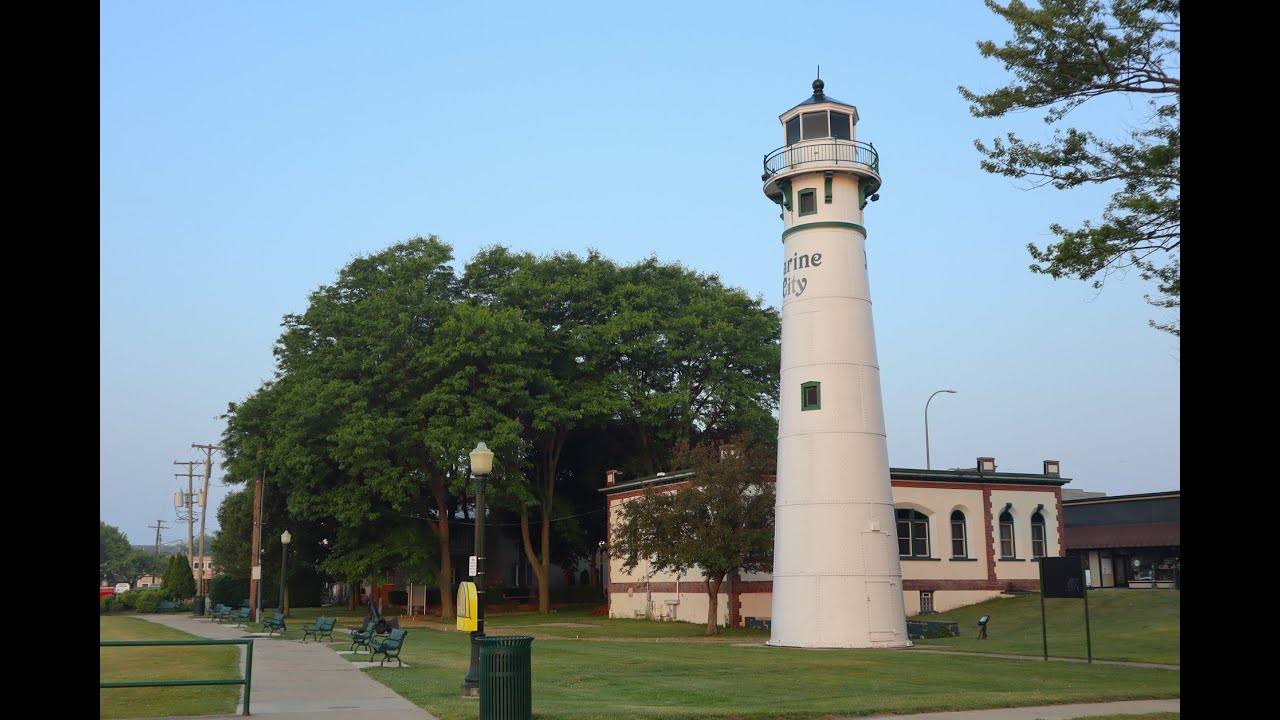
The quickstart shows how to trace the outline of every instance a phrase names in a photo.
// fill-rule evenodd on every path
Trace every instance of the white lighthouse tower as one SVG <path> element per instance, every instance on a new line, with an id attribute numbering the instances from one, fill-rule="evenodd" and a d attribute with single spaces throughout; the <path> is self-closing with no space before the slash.
<path id="1" fill-rule="evenodd" d="M 862 211 L 869 200 L 876 200 L 881 181 L 878 154 L 870 144 L 856 141 L 857 108 L 825 95 L 821 79 L 813 81 L 813 95 L 781 116 L 786 144 L 764 157 L 764 194 L 780 206 L 783 225 L 781 372 L 775 543 L 770 646 L 861 648 L 909 646 L 895 526 L 865 247 L 867 234 Z"/>

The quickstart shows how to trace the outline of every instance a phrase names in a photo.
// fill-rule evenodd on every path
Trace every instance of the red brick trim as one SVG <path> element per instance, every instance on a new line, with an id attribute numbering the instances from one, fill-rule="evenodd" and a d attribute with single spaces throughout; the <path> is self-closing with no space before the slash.
<path id="1" fill-rule="evenodd" d="M 994 516 L 990 488 L 981 487 L 983 494 L 983 505 L 986 509 L 984 515 L 984 523 L 985 551 L 988 581 L 993 583 L 997 581 L 995 563 L 995 545 L 993 520 Z"/>
<path id="2" fill-rule="evenodd" d="M 1039 591 L 1039 580 L 1023 579 L 1000 582 L 988 580 L 932 580 L 923 579 L 919 580 L 903 580 L 903 591 L 912 591 L 969 590 L 1004 591 L 1012 584 L 1016 589 Z"/>
<path id="3" fill-rule="evenodd" d="M 640 488 L 632 490 L 624 491 L 608 495 L 609 504 L 611 505 L 616 501 L 643 495 L 647 490 L 654 490 L 658 492 L 663 492 L 677 490 L 690 486 L 690 480 L 683 481 L 660 485 L 649 488 Z"/>
<path id="4" fill-rule="evenodd" d="M 772 580 L 765 580 L 743 581 L 739 580 L 736 584 L 736 591 L 739 596 L 743 594 L 772 593 L 773 584 Z M 608 588 L 608 593 L 625 593 L 630 589 L 636 592 L 645 592 L 647 583 L 641 582 L 610 582 Z M 700 578 L 696 580 L 681 581 L 680 587 L 681 593 L 694 593 L 706 595 L 706 582 Z M 649 582 L 648 591 L 656 593 L 676 593 L 676 582 Z M 720 595 L 730 591 L 729 583 L 722 583 Z"/>
<path id="5" fill-rule="evenodd" d="M 1061 488 L 1055 489 L 1055 499 L 1058 517 L 1057 522 L 1058 545 L 1057 556 L 1061 557 L 1065 557 L 1065 536 L 1064 515 L 1062 508 Z"/>
<path id="6" fill-rule="evenodd" d="M 1053 493 L 1060 498 L 1060 488 L 1043 487 L 1020 485 L 1007 485 L 996 483 L 940 483 L 920 481 L 898 480 L 892 480 L 891 485 L 895 487 L 915 487 L 937 489 L 1004 490 L 1022 492 L 1040 492 Z"/>

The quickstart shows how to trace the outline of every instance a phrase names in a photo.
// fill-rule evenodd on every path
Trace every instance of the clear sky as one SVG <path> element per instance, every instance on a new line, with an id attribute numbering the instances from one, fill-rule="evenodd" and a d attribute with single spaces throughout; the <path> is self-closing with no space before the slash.
<path id="1" fill-rule="evenodd" d="M 463 3 L 421 2 L 109 3 L 100 4 L 100 513 L 137 543 L 152 543 L 157 518 L 169 525 L 164 540 L 186 539 L 173 507 L 175 462 L 204 458 L 190 445 L 219 442 L 227 404 L 251 394 L 273 371 L 272 347 L 282 321 L 350 260 L 416 235 L 435 234 L 454 248 L 458 269 L 480 248 L 496 244 L 538 253 L 595 249 L 622 264 L 650 256 L 712 274 L 780 308 L 782 251 L 778 208 L 761 193 L 762 158 L 785 141 L 778 116 L 809 96 L 818 65 L 829 96 L 859 108 L 858 140 L 872 142 L 881 155 L 882 199 L 866 208 L 869 268 L 891 466 L 925 468 L 924 405 L 934 390 L 951 389 L 929 405 L 929 447 L 933 468 L 973 467 L 976 456 L 995 456 L 1000 471 L 1039 473 L 1043 459 L 1058 459 L 1071 488 L 1121 494 L 1180 489 L 1180 360 L 1178 339 L 1147 327 L 1161 311 L 1142 302 L 1154 289 L 1134 275 L 1111 278 L 1100 293 L 1086 283 L 1031 274 L 1027 243 L 1046 244 L 1053 221 L 1072 226 L 1101 214 L 1108 192 L 1032 189 L 982 171 L 973 141 L 1015 132 L 1028 139 L 1048 138 L 1040 114 L 973 119 L 956 86 L 988 91 L 1008 81 L 1002 65 L 978 56 L 976 41 L 1008 39 L 1009 28 L 977 0 L 803 2 Z M 1072 123 L 1110 133 L 1140 120 L 1142 106 L 1117 98 L 1072 113 Z M 215 463 L 212 506 L 229 492 Z"/>

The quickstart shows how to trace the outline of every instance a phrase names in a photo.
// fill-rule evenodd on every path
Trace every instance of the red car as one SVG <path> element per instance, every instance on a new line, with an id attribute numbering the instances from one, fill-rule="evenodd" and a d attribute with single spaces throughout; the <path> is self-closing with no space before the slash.
<path id="1" fill-rule="evenodd" d="M 100 602 L 103 597 L 106 597 L 114 595 L 114 587 L 106 586 L 100 586 Z"/>

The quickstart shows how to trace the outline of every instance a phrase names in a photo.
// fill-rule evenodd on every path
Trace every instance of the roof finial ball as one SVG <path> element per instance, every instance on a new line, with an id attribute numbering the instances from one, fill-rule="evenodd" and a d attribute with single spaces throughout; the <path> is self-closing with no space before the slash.
<path id="1" fill-rule="evenodd" d="M 823 96 L 824 82 L 819 78 L 812 83 L 812 87 L 816 96 Z"/>

